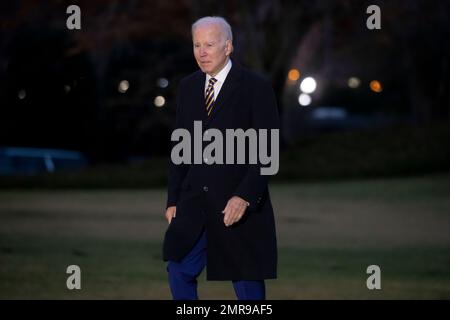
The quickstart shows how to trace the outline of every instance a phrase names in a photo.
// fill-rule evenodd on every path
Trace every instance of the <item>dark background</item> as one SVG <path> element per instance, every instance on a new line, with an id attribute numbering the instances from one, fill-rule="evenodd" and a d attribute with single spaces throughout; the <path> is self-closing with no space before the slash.
<path id="1" fill-rule="evenodd" d="M 0 51 L 0 146 L 62 149 L 80 151 L 86 159 L 89 168 L 112 164 L 120 165 L 121 170 L 138 162 L 148 168 L 168 156 L 170 135 L 174 117 L 176 88 L 180 79 L 197 69 L 191 47 L 190 26 L 198 17 L 215 14 L 225 16 L 232 26 L 234 34 L 234 60 L 270 78 L 277 96 L 282 122 L 282 159 L 279 179 L 330 178 L 334 177 L 392 175 L 449 170 L 448 126 L 450 118 L 449 75 L 449 5 L 447 1 L 297 1 L 227 1 L 218 3 L 211 1 L 50 1 L 6 1 L 1 3 Z M 305 107 L 298 104 L 299 84 L 306 76 L 313 76 L 318 84 L 310 105 Z M 381 30 L 369 30 L 366 26 L 367 8 L 372 3 L 381 7 Z M 81 7 L 81 30 L 68 30 L 66 9 L 71 3 Z M 313 110 L 324 106 L 345 110 L 346 118 L 313 119 Z M 288 80 L 288 71 L 294 68 L 300 71 L 300 79 Z M 372 79 L 380 82 L 383 90 L 377 93 L 370 89 Z M 356 88 L 349 88 L 349 77 L 358 77 L 360 85 Z M 155 107 L 154 98 L 160 95 L 166 99 L 163 107 Z M 119 86 L 124 79 L 130 84 L 128 90 L 120 93 Z M 143 185 L 151 185 L 155 179 L 162 183 L 164 179 L 149 176 Z M 168 87 L 157 86 L 160 78 L 168 80 Z M 370 168 L 364 168 L 361 161 L 374 163 Z M 302 169 L 308 166 L 319 167 L 317 171 Z M 329 163 L 319 158 L 333 159 L 331 171 Z M 9 176 L 6 185 L 17 184 Z M 99 179 L 93 178 L 91 184 L 99 184 Z M 36 185 L 31 178 L 25 185 Z M 101 186 L 115 185 L 112 180 Z M 347 161 L 350 154 L 354 161 Z"/>

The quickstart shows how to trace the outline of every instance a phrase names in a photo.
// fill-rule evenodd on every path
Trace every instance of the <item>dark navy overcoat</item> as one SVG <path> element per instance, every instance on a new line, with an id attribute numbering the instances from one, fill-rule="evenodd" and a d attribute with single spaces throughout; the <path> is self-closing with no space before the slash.
<path id="1" fill-rule="evenodd" d="M 258 280 L 276 278 L 277 270 L 277 247 L 274 214 L 268 188 L 268 176 L 261 175 L 259 164 L 226 164 L 226 156 L 224 150 L 224 164 L 193 164 L 169 164 L 168 195 L 167 206 L 177 206 L 176 216 L 169 225 L 164 237 L 163 254 L 164 260 L 179 261 L 191 250 L 202 232 L 206 231 L 207 241 L 207 280 Z M 279 129 L 279 116 L 275 97 L 271 84 L 262 77 L 233 61 L 232 67 L 217 97 L 210 115 L 206 115 L 204 95 L 206 74 L 199 70 L 180 81 L 177 99 L 176 128 L 188 129 L 193 141 L 194 135 L 194 121 L 202 121 L 202 132 L 214 128 L 220 130 L 223 134 L 225 146 L 226 129 Z M 229 227 L 225 226 L 222 212 L 230 198 L 237 195 L 250 203 L 242 219 L 237 223 Z M 210 143 L 204 141 L 203 148 Z"/>

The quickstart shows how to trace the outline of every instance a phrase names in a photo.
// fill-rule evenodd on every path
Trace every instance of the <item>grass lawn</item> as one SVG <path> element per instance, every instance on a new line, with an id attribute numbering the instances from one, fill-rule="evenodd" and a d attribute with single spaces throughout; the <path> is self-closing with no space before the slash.
<path id="1" fill-rule="evenodd" d="M 419 177 L 325 183 L 275 184 L 271 186 L 272 199 L 276 212 L 279 252 L 279 279 L 267 281 L 267 298 L 275 299 L 450 299 L 450 174 Z M 169 299 L 170 295 L 166 278 L 165 265 L 161 260 L 161 242 L 166 226 L 163 216 L 166 193 L 162 190 L 98 190 L 42 191 L 0 191 L 0 299 Z M 199 280 L 199 295 L 205 299 L 235 299 L 230 282 L 206 282 L 203 274 Z M 66 289 L 66 268 L 70 265 L 77 265 L 81 267 L 82 290 L 71 290 Z M 366 286 L 366 267 L 374 264 L 381 268 L 381 290 L 368 290 Z"/>

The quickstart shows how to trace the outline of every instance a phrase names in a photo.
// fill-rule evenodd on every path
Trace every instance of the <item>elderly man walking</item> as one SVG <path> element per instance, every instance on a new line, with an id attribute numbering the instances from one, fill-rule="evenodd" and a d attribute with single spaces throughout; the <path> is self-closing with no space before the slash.
<path id="1" fill-rule="evenodd" d="M 169 225 L 164 237 L 163 258 L 168 261 L 167 268 L 170 287 L 174 299 L 198 299 L 197 288 L 197 278 L 206 266 L 207 270 L 207 280 L 231 280 L 238 299 L 260 300 L 266 297 L 264 280 L 277 278 L 277 248 L 274 215 L 269 194 L 267 176 L 261 175 L 262 164 L 240 163 L 228 164 L 216 163 L 205 157 L 201 164 L 175 164 L 171 162 L 169 166 L 168 196 L 166 214 Z M 192 25 L 193 49 L 200 70 L 181 80 L 178 91 L 175 129 L 183 128 L 194 136 L 194 122 L 201 121 L 205 134 L 211 129 L 217 129 L 225 135 L 226 129 L 258 129 L 279 130 L 279 119 L 275 96 L 269 82 L 255 73 L 246 69 L 230 59 L 233 48 L 231 27 L 222 17 L 203 17 Z M 234 150 L 233 158 L 239 150 Z"/>

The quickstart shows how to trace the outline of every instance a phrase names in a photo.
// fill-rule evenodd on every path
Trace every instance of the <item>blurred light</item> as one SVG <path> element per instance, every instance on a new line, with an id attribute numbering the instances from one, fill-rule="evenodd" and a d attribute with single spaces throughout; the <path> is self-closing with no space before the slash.
<path id="1" fill-rule="evenodd" d="M 356 77 L 350 77 L 348 81 L 348 85 L 349 87 L 354 89 L 359 87 L 361 82 L 360 83 L 360 79 Z"/>
<path id="2" fill-rule="evenodd" d="M 68 85 L 64 85 L 64 90 L 66 94 L 70 92 L 71 91 L 71 87 Z"/>
<path id="3" fill-rule="evenodd" d="M 154 100 L 154 104 L 156 107 L 160 107 L 164 106 L 165 102 L 165 98 L 162 96 L 157 96 Z"/>
<path id="4" fill-rule="evenodd" d="M 291 69 L 288 73 L 288 79 L 291 81 L 297 81 L 300 77 L 300 73 L 298 69 Z"/>
<path id="5" fill-rule="evenodd" d="M 346 118 L 347 116 L 347 112 L 344 108 L 338 107 L 318 107 L 313 110 L 312 114 L 312 118 L 320 120 L 342 120 Z"/>
<path id="6" fill-rule="evenodd" d="M 55 165 L 53 161 L 51 156 L 47 154 L 46 153 L 44 160 L 44 161 L 47 171 L 52 172 L 56 171 L 55 170 Z"/>
<path id="7" fill-rule="evenodd" d="M 22 89 L 18 91 L 18 98 L 21 100 L 25 99 L 26 95 L 26 91 L 23 89 Z"/>
<path id="8" fill-rule="evenodd" d="M 157 85 L 162 88 L 166 88 L 169 84 L 169 81 L 165 78 L 158 78 L 157 81 Z"/>
<path id="9" fill-rule="evenodd" d="M 303 93 L 299 95 L 298 101 L 301 106 L 308 106 L 311 102 L 311 97 L 307 94 L 305 94 Z"/>
<path id="10" fill-rule="evenodd" d="M 382 90 L 382 86 L 380 82 L 376 80 L 372 80 L 370 83 L 370 89 L 375 92 L 378 93 L 380 93 Z"/>
<path id="11" fill-rule="evenodd" d="M 127 80 L 123 80 L 121 81 L 120 82 L 118 87 L 118 91 L 121 93 L 125 93 L 129 88 L 129 82 Z"/>
<path id="12" fill-rule="evenodd" d="M 306 77 L 308 78 L 303 79 L 300 85 L 300 88 L 303 93 L 309 94 L 315 91 L 317 85 L 315 79 L 311 77 Z"/>

